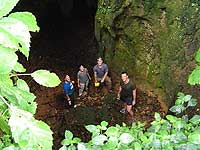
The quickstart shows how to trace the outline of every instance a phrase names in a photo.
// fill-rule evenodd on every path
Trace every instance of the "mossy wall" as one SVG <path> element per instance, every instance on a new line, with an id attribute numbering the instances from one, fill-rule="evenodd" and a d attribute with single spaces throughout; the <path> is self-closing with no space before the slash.
<path id="1" fill-rule="evenodd" d="M 96 31 L 96 37 L 99 44 L 99 52 L 105 59 L 112 71 L 113 71 L 119 75 L 121 71 L 126 70 L 135 81 L 138 87 L 150 93 L 158 96 L 168 106 L 172 105 L 178 91 L 191 92 L 198 96 L 200 96 L 195 90 L 195 89 L 187 84 L 187 79 L 189 74 L 195 67 L 194 55 L 200 44 L 200 2 L 193 0 L 143 0 L 98 0 L 98 9 L 96 15 L 95 29 Z"/>

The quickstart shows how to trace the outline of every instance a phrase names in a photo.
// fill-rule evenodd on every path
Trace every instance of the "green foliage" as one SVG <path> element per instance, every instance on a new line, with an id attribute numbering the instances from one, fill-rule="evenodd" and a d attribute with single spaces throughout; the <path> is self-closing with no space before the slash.
<path id="1" fill-rule="evenodd" d="M 27 149 L 36 150 L 48 150 L 52 149 L 53 140 L 52 136 L 52 132 L 47 124 L 41 121 L 37 120 L 33 117 L 36 111 L 37 105 L 35 101 L 35 94 L 31 93 L 29 87 L 25 81 L 19 78 L 21 77 L 19 76 L 26 75 L 32 76 L 35 81 L 42 85 L 49 87 L 53 87 L 59 85 L 60 81 L 56 74 L 45 70 L 39 70 L 32 73 L 20 74 L 26 71 L 22 64 L 18 63 L 18 57 L 16 53 L 17 51 L 21 52 L 28 60 L 29 53 L 30 43 L 31 34 L 30 36 L 30 31 L 34 32 L 39 30 L 39 27 L 37 25 L 36 19 L 31 13 L 27 12 L 19 12 L 13 13 L 9 15 L 7 14 L 11 11 L 18 1 L 19 0 L 1 0 L 0 3 L 0 149 L 7 150 L 29 150 Z"/>
<path id="2" fill-rule="evenodd" d="M 189 76 L 188 83 L 192 85 L 199 84 L 200 84 L 200 77 L 199 79 L 200 75 L 200 66 L 197 66 L 192 72 Z M 200 49 L 199 49 L 196 54 L 195 59 L 197 62 L 200 62 Z"/>
<path id="3" fill-rule="evenodd" d="M 9 13 L 15 6 L 18 2 L 20 0 L 1 0 L 0 3 L 0 18 L 1 18 Z"/>
<path id="4" fill-rule="evenodd" d="M 73 138 L 73 134 L 69 131 L 66 130 L 65 133 L 65 138 L 66 139 L 62 140 L 61 144 L 64 145 L 59 149 L 62 150 L 67 150 L 68 149 L 72 150 L 76 150 L 76 148 L 74 144 L 76 144 L 82 141 L 80 140 L 82 139 L 77 138 Z"/>
<path id="5" fill-rule="evenodd" d="M 54 87 L 58 85 L 60 83 L 60 79 L 58 77 L 55 73 L 50 73 L 49 71 L 43 70 L 38 70 L 32 73 L 31 74 L 31 75 L 36 82 L 44 86 L 50 87 Z"/>
<path id="6" fill-rule="evenodd" d="M 197 66 L 192 72 L 189 76 L 188 83 L 192 85 L 199 84 L 200 84 L 200 77 L 199 79 L 200 73 L 200 66 Z"/>
<path id="7" fill-rule="evenodd" d="M 133 126 L 128 126 L 125 124 L 121 125 L 123 126 L 117 125 L 109 127 L 107 121 L 103 121 L 98 125 L 87 125 L 86 129 L 93 134 L 92 135 L 91 140 L 87 143 L 79 141 L 74 142 L 73 134 L 69 131 L 65 130 L 65 138 L 61 144 L 64 145 L 60 150 L 69 150 L 73 149 L 84 150 L 92 150 L 96 149 L 107 150 L 139 150 L 146 149 L 157 150 L 161 149 L 166 150 L 176 150 L 189 149 L 198 150 L 200 146 L 200 115 L 195 115 L 190 119 L 188 119 L 187 115 L 183 115 L 181 118 L 171 115 L 167 115 L 165 120 L 163 117 L 162 119 L 159 113 L 155 113 L 155 120 L 151 123 L 150 127 L 146 128 L 144 123 L 136 122 L 131 125 Z M 190 106 L 196 106 L 196 100 L 190 95 L 186 95 L 182 93 L 178 93 L 178 97 L 176 101 L 174 106 L 169 109 L 178 114 L 180 113 Z"/>
<path id="8" fill-rule="evenodd" d="M 46 150 L 51 149 L 53 142 L 52 144 L 53 139 L 52 137 L 52 133 L 48 125 L 41 121 L 38 121 L 34 118 L 32 113 L 16 108 L 18 107 L 11 106 L 10 111 L 10 115 L 9 124 L 12 132 L 12 136 L 14 139 L 17 144 L 18 142 L 19 147 L 25 149 L 39 149 Z"/>
<path id="9" fill-rule="evenodd" d="M 193 106 L 195 106 L 197 103 L 196 99 L 193 99 L 191 95 L 184 95 L 184 93 L 179 92 L 178 94 L 178 98 L 175 102 L 175 105 L 170 108 L 170 111 L 176 113 L 176 115 L 181 113 L 185 111 L 188 107 Z"/>

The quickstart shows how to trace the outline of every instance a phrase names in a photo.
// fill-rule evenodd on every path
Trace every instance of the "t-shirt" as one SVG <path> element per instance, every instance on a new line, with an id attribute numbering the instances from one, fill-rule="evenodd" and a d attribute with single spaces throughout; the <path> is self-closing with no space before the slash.
<path id="1" fill-rule="evenodd" d="M 98 66 L 99 65 L 95 65 L 93 69 L 94 73 L 95 71 L 97 75 L 97 78 L 103 78 L 103 77 L 106 72 L 108 72 L 108 68 L 107 64 L 103 63 L 100 69 Z"/>
<path id="2" fill-rule="evenodd" d="M 121 89 L 122 89 L 120 94 L 122 98 L 130 98 L 131 97 L 132 99 L 133 94 L 133 90 L 137 89 L 136 88 L 135 84 L 131 81 L 129 80 L 130 81 L 126 84 L 123 83 L 125 82 L 121 82 L 120 85 L 121 85 Z"/>
<path id="3" fill-rule="evenodd" d="M 64 93 L 68 95 L 72 95 L 74 91 L 74 84 L 73 86 L 72 82 L 64 82 L 63 89 L 64 87 Z"/>
<path id="4" fill-rule="evenodd" d="M 84 83 L 89 80 L 87 73 L 87 69 L 86 68 L 82 71 L 84 72 L 80 71 L 77 73 L 77 77 L 80 81 L 80 83 Z"/>

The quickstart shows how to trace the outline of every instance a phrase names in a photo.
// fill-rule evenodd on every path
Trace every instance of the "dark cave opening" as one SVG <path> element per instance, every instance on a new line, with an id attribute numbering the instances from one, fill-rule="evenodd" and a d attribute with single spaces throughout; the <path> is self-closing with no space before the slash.
<path id="1" fill-rule="evenodd" d="M 28 2 L 24 0 L 21 0 L 18 4 L 14 11 L 29 11 L 33 13 L 36 17 L 40 29 L 39 33 L 32 33 L 31 53 L 30 54 L 31 56 L 42 57 L 49 57 L 56 63 L 64 63 L 68 67 L 76 67 L 82 64 L 89 66 L 94 62 L 98 52 L 97 49 L 97 44 L 94 33 L 94 19 L 97 7 L 97 0 L 57 0 L 41 1 L 37 0 Z"/>

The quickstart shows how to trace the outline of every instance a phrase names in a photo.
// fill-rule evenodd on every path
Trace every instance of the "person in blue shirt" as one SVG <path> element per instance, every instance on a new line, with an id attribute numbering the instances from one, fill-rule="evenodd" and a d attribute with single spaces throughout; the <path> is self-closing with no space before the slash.
<path id="1" fill-rule="evenodd" d="M 74 103 L 74 91 L 75 89 L 74 84 L 71 80 L 69 75 L 66 75 L 65 77 L 63 86 L 65 97 L 67 99 L 69 106 L 73 105 L 71 104 Z"/>

